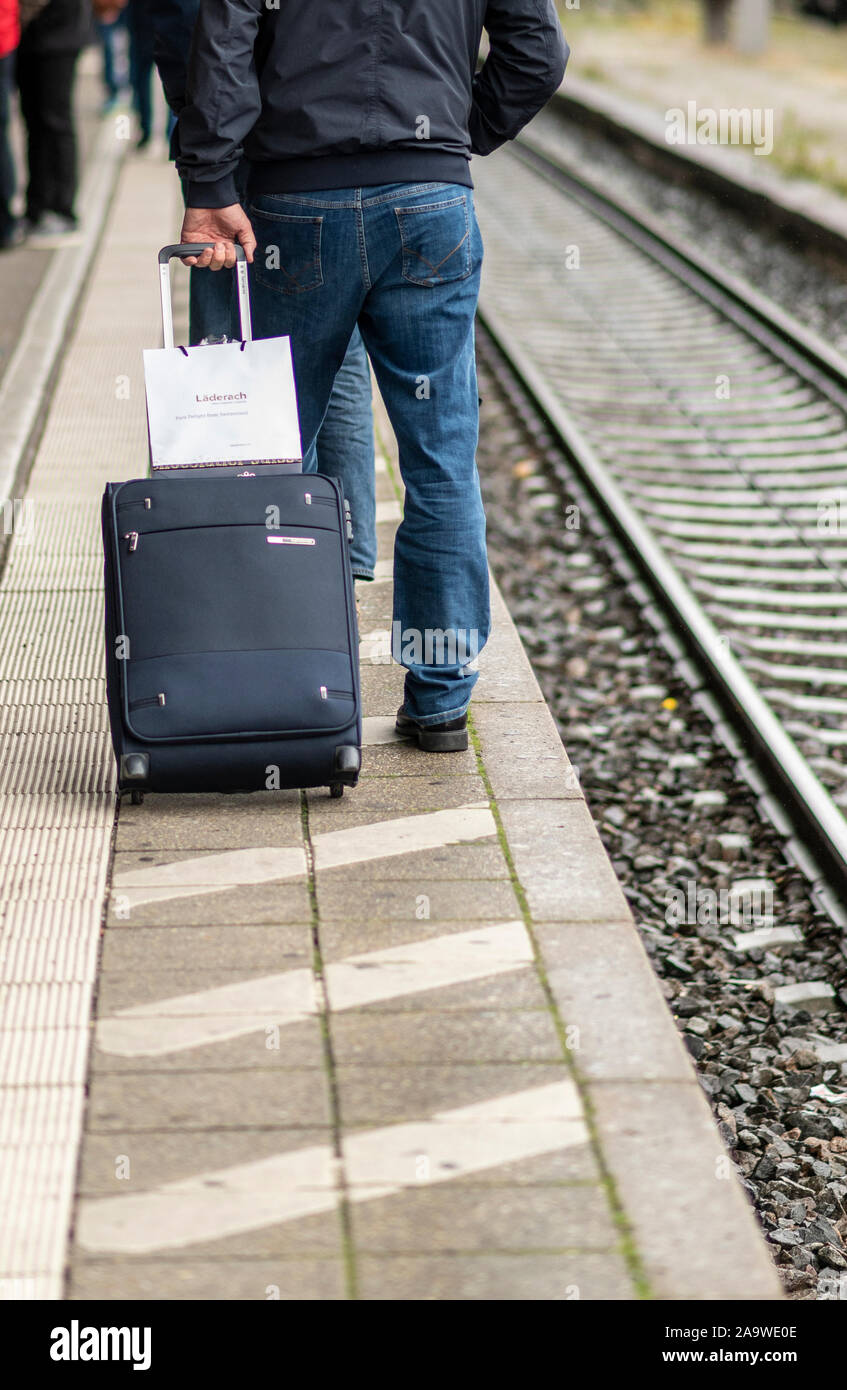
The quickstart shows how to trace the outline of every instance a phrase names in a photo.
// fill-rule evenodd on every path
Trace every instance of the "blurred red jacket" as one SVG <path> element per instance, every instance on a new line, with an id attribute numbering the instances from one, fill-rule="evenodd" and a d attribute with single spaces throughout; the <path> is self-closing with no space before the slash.
<path id="1" fill-rule="evenodd" d="M 19 0 L 0 0 L 0 58 L 4 57 L 17 48 L 20 37 L 19 12 Z"/>

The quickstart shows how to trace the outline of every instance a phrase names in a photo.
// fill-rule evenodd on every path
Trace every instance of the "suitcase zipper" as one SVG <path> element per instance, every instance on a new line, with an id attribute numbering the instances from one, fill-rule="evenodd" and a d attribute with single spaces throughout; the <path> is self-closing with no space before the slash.
<path id="1" fill-rule="evenodd" d="M 165 693 L 161 692 L 154 696 L 145 697 L 129 702 L 129 708 L 131 711 L 151 706 L 165 706 L 166 702 Z"/>
<path id="2" fill-rule="evenodd" d="M 145 510 L 150 510 L 152 506 L 152 500 L 149 496 L 142 499 L 134 499 L 122 502 L 118 502 L 117 507 L 119 511 L 123 509 L 143 506 Z"/>
<path id="3" fill-rule="evenodd" d="M 322 701 L 331 698 L 341 698 L 351 700 L 355 698 L 353 693 L 349 691 L 343 691 L 320 686 L 320 694 Z"/>

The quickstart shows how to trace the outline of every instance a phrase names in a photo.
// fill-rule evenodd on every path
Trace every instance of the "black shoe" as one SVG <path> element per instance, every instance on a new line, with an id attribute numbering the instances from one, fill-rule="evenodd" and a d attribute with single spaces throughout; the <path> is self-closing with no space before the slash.
<path id="1" fill-rule="evenodd" d="M 399 735 L 415 739 L 422 751 L 435 752 L 450 752 L 468 750 L 467 712 L 455 719 L 432 725 L 422 725 L 407 715 L 402 708 L 398 709 L 395 728 Z"/>

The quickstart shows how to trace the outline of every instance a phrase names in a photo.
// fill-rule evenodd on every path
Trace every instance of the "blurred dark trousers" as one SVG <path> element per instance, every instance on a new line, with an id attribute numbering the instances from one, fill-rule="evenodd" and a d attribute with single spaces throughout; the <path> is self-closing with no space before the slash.
<path id="1" fill-rule="evenodd" d="M 33 222 L 42 214 L 49 211 L 72 218 L 77 178 L 77 154 L 73 112 L 73 86 L 78 53 L 74 51 L 28 53 L 19 49 L 17 61 L 17 73 L 21 110 L 26 125 L 29 178 L 26 196 L 26 216 Z"/>
<path id="2" fill-rule="evenodd" d="M 123 14 L 115 20 L 108 22 L 97 22 L 96 27 L 101 47 L 103 63 L 103 82 L 109 99 L 114 100 L 119 95 L 121 86 L 117 69 L 116 39 L 123 26 Z"/>
<path id="3" fill-rule="evenodd" d="M 11 203 L 16 190 L 16 172 L 9 140 L 10 92 L 14 76 L 15 54 L 11 53 L 0 59 L 0 242 L 6 239 L 11 233 L 14 221 L 11 209 Z"/>
<path id="4" fill-rule="evenodd" d="M 131 0 L 126 13 L 130 39 L 129 50 L 130 81 L 133 93 L 133 101 L 143 141 L 149 140 L 152 132 L 153 111 L 152 96 L 152 80 L 154 68 L 154 30 L 145 6 L 146 0 Z"/>

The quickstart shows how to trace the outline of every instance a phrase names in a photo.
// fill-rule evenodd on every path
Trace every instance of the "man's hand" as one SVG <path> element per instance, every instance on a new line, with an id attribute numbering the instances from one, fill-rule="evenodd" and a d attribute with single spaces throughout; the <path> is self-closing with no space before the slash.
<path id="1" fill-rule="evenodd" d="M 214 271 L 235 266 L 235 242 L 243 247 L 247 261 L 252 263 L 254 251 L 257 245 L 250 221 L 240 203 L 219 209 L 187 208 L 185 214 L 180 237 L 182 243 L 214 242 L 214 249 L 205 249 L 200 256 L 186 257 L 184 261 L 186 265 L 201 268 L 208 267 Z"/>

